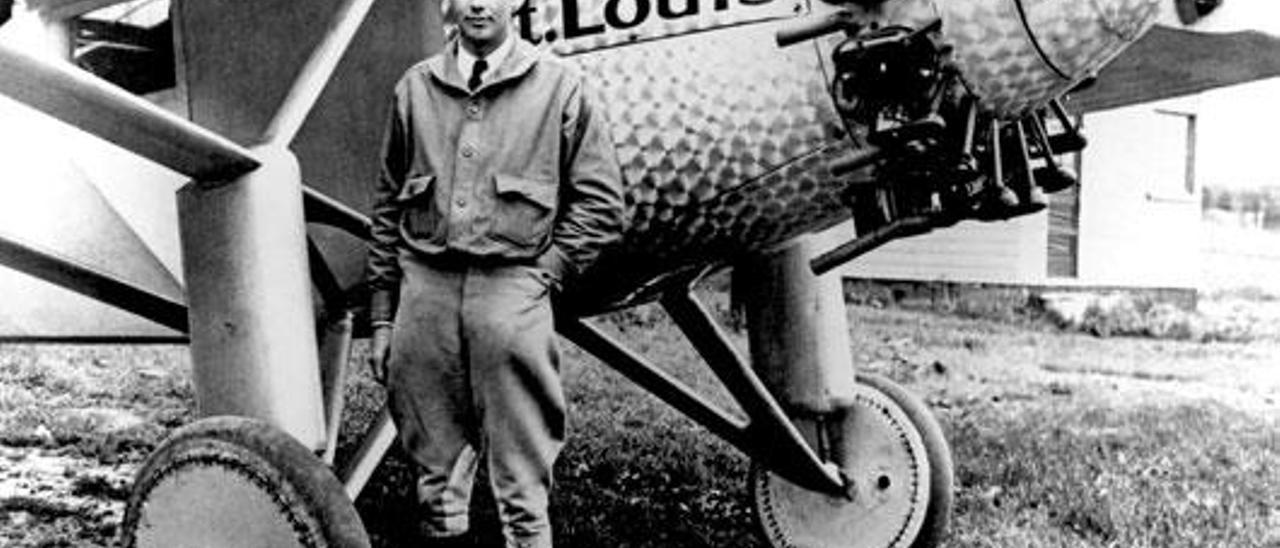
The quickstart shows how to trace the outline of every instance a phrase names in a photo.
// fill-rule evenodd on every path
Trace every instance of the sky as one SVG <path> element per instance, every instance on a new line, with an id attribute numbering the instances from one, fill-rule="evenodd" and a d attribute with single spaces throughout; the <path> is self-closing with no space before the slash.
<path id="1" fill-rule="evenodd" d="M 1198 176 L 1203 184 L 1218 186 L 1280 186 L 1280 134 L 1280 78 L 1226 88 L 1206 93 L 1200 98 L 1198 138 Z"/>

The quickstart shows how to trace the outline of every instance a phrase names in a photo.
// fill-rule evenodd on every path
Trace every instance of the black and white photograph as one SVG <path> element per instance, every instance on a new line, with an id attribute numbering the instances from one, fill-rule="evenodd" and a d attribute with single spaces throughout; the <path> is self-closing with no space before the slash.
<path id="1" fill-rule="evenodd" d="M 1269 0 L 0 0 L 0 548 L 1280 548 L 1280 18 L 1280 4 Z"/>

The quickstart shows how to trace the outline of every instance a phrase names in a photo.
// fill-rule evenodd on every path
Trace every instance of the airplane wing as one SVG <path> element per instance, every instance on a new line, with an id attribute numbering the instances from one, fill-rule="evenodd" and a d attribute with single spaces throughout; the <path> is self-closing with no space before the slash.
<path id="1" fill-rule="evenodd" d="M 1100 73 L 1096 85 L 1071 95 L 1068 104 L 1077 112 L 1097 111 L 1169 98 L 1280 76 L 1280 37 L 1256 31 L 1243 31 L 1213 34 L 1162 26 L 1157 26 Z"/>

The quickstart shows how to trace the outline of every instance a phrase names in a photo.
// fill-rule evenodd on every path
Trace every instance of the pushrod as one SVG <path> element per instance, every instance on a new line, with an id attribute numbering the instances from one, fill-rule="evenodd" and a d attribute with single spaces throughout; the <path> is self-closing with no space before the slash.
<path id="1" fill-rule="evenodd" d="M 196 180 L 204 182 L 227 181 L 253 171 L 261 164 L 249 151 L 218 135 L 67 63 L 45 61 L 0 43 L 0 93 L 76 127 Z"/>
<path id="2" fill-rule="evenodd" d="M 893 240 L 926 232 L 934 226 L 934 221 L 927 216 L 920 215 L 898 219 L 856 238 L 818 256 L 811 261 L 811 268 L 815 274 L 822 275 Z"/>
<path id="3" fill-rule="evenodd" d="M 312 52 L 263 135 L 263 143 L 278 144 L 288 144 L 294 138 L 329 81 L 368 13 L 374 0 L 346 0 L 320 42 Z"/>

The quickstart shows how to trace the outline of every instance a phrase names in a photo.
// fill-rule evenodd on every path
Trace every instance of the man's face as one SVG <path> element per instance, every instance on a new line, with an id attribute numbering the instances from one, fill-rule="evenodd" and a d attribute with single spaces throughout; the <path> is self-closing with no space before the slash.
<path id="1" fill-rule="evenodd" d="M 504 41 L 510 29 L 514 4 L 513 0 L 450 0 L 453 5 L 453 15 L 459 28 L 463 42 L 476 54 L 486 54 Z"/>

